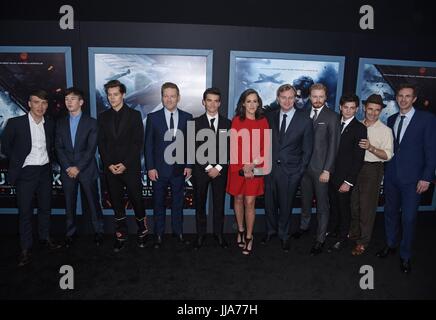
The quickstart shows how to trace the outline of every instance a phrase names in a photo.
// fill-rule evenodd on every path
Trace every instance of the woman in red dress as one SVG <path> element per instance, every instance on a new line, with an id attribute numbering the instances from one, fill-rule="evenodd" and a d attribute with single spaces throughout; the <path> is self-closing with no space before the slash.
<path id="1" fill-rule="evenodd" d="M 266 151 L 264 139 L 265 135 L 269 133 L 269 126 L 267 121 L 262 112 L 262 101 L 257 92 L 252 89 L 247 89 L 241 95 L 237 104 L 236 114 L 232 121 L 231 133 L 230 162 L 228 173 L 227 188 L 227 192 L 234 197 L 234 208 L 236 219 L 238 226 L 237 243 L 243 249 L 242 253 L 248 255 L 252 252 L 253 244 L 253 233 L 255 218 L 255 197 L 264 194 L 264 182 L 263 175 L 259 174 L 266 162 L 264 150 Z"/>

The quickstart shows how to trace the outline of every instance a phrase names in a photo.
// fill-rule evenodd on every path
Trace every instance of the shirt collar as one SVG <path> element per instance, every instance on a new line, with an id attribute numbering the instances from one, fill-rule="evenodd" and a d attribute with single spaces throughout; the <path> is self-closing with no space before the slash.
<path id="1" fill-rule="evenodd" d="M 218 113 L 214 116 L 209 115 L 206 111 L 206 115 L 209 122 L 210 122 L 211 119 L 218 119 Z"/>
<path id="2" fill-rule="evenodd" d="M 82 112 L 80 112 L 80 113 L 75 116 L 74 116 L 71 114 L 69 114 L 69 118 L 72 120 L 80 119 L 80 118 L 82 114 Z"/>
<path id="3" fill-rule="evenodd" d="M 165 107 L 164 106 L 164 111 L 166 115 L 170 116 L 172 112 L 174 116 L 177 114 L 178 114 L 178 110 L 177 106 L 175 110 L 171 112 Z"/>
<path id="4" fill-rule="evenodd" d="M 42 123 L 43 125 L 45 122 L 45 118 L 43 117 L 41 122 L 40 123 L 36 123 L 36 122 L 31 115 L 29 111 L 28 116 L 30 121 L 36 125 L 38 125 Z"/>
<path id="5" fill-rule="evenodd" d="M 399 116 L 407 116 L 405 117 L 409 119 L 412 118 L 415 112 L 415 108 L 413 107 L 405 114 L 401 114 L 401 112 L 399 112 Z"/>
<path id="6" fill-rule="evenodd" d="M 345 125 L 348 125 L 354 118 L 354 116 L 352 117 L 351 118 L 346 120 L 347 121 L 343 121 L 343 118 L 341 118 L 341 123 L 344 122 L 345 122 Z"/>
<path id="7" fill-rule="evenodd" d="M 312 111 L 317 110 L 317 114 L 319 115 L 324 107 L 326 106 L 324 105 L 319 108 L 314 108 L 312 105 L 311 109 L 312 107 Z"/>
<path id="8" fill-rule="evenodd" d="M 290 116 L 294 114 L 295 112 L 295 107 L 292 108 L 286 112 L 284 112 L 280 107 L 280 114 L 281 118 L 285 113 L 288 116 Z"/>

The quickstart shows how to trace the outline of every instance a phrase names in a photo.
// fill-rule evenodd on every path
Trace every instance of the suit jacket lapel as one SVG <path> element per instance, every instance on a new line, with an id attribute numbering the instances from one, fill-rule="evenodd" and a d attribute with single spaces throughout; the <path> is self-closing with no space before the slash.
<path id="1" fill-rule="evenodd" d="M 401 140 L 400 145 L 407 139 L 410 134 L 407 134 L 411 131 L 413 131 L 416 125 L 416 109 L 415 112 L 408 125 L 406 128 L 406 129 Z"/>
<path id="2" fill-rule="evenodd" d="M 74 145 L 73 149 L 75 149 L 79 140 L 80 137 L 79 136 L 81 132 L 81 128 L 84 124 L 82 123 L 85 121 L 84 117 L 86 116 L 82 113 L 77 127 L 76 132 L 74 139 Z"/>
<path id="3" fill-rule="evenodd" d="M 71 132 L 70 125 L 69 116 L 68 116 L 64 119 L 65 123 L 64 127 L 65 129 L 65 133 L 67 137 L 67 139 L 66 139 L 68 144 L 67 144 L 70 149 L 73 150 L 73 144 L 71 136 Z"/>

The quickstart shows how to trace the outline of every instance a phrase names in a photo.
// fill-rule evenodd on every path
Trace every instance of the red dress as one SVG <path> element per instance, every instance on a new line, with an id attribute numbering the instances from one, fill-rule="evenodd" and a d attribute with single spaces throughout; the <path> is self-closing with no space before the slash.
<path id="1" fill-rule="evenodd" d="M 253 159 L 259 158 L 255 155 L 260 155 L 261 162 L 255 167 L 262 167 L 263 163 L 262 159 L 265 155 L 264 151 L 266 146 L 264 141 L 265 129 L 270 129 L 266 117 L 257 120 L 245 119 L 241 121 L 239 116 L 233 117 L 231 129 L 237 130 L 231 133 L 231 140 L 236 143 L 231 143 L 230 150 L 230 163 L 228 173 L 227 186 L 226 191 L 233 196 L 237 195 L 256 196 L 264 194 L 264 176 L 251 178 L 246 178 L 239 175 L 239 169 L 240 171 L 245 163 L 253 163 Z M 236 138 L 237 133 L 243 136 L 241 129 L 246 129 L 248 130 L 243 130 L 245 134 L 245 140 L 240 137 Z"/>

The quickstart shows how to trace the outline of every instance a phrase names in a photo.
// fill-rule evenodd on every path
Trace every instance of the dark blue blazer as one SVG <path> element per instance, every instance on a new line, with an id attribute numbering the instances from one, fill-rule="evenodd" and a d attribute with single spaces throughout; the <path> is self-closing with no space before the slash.
<path id="1" fill-rule="evenodd" d="M 178 125 L 177 129 L 183 132 L 185 139 L 185 155 L 183 164 L 177 164 L 170 165 L 165 162 L 164 157 L 165 148 L 170 145 L 173 141 L 164 141 L 165 132 L 169 129 L 167 125 L 164 112 L 164 108 L 163 108 L 155 112 L 148 114 L 146 123 L 145 144 L 145 163 L 147 171 L 154 169 L 158 170 L 158 175 L 164 177 L 170 177 L 174 175 L 183 175 L 184 168 L 193 168 L 192 164 L 186 164 L 186 155 L 187 151 L 186 144 L 187 122 L 193 119 L 191 114 L 178 109 Z"/>
<path id="2" fill-rule="evenodd" d="M 385 179 L 391 179 L 397 178 L 401 184 L 416 183 L 421 180 L 430 182 L 434 180 L 436 165 L 436 117 L 428 112 L 417 110 L 415 108 L 415 112 L 404 134 L 400 144 L 394 143 L 394 155 L 392 159 L 386 163 L 385 170 Z M 397 113 L 388 118 L 387 124 L 393 130 L 396 118 L 399 114 Z"/>
<path id="3" fill-rule="evenodd" d="M 82 113 L 77 129 L 74 147 L 71 140 L 69 115 L 57 121 L 55 139 L 55 147 L 57 158 L 61 168 L 61 174 L 65 177 L 67 177 L 66 170 L 69 167 L 75 166 L 79 168 L 80 172 L 77 178 L 82 181 L 87 180 L 95 180 L 98 176 L 97 164 L 95 157 L 97 146 L 98 129 L 97 120 L 87 115 Z"/>
<path id="4" fill-rule="evenodd" d="M 276 161 L 280 160 L 280 165 L 287 174 L 292 175 L 302 175 L 306 169 L 311 158 L 313 146 L 313 128 L 312 121 L 308 115 L 308 113 L 297 108 L 293 117 L 285 133 L 285 135 L 281 144 L 279 144 L 280 109 L 278 109 L 273 111 L 266 113 L 270 128 L 272 129 L 272 171 L 278 165 Z"/>
<path id="5" fill-rule="evenodd" d="M 6 155 L 9 161 L 8 179 L 11 184 L 15 184 L 18 178 L 25 160 L 28 155 L 31 151 L 31 135 L 28 114 L 25 115 L 9 119 L 7 123 L 1 138 L 2 143 L 1 147 L 2 153 Z M 48 118 L 44 118 L 44 128 L 46 139 L 46 146 L 50 162 L 53 160 L 54 143 L 53 142 L 54 126 L 53 122 Z"/>

